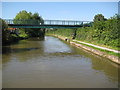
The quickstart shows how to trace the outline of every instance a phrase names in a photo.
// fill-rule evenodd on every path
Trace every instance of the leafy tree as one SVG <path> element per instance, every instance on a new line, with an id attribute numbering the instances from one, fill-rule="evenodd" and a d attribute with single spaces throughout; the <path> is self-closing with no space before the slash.
<path id="1" fill-rule="evenodd" d="M 95 15 L 93 20 L 94 22 L 94 28 L 97 29 L 103 29 L 103 25 L 102 27 L 103 24 L 102 23 L 106 20 L 102 14 L 98 14 L 96 15 Z M 100 25 L 102 26 L 99 26 Z"/>
<path id="2" fill-rule="evenodd" d="M 33 13 L 29 12 L 28 12 L 24 10 L 22 11 L 21 11 L 15 16 L 14 21 L 15 24 L 26 24 L 37 25 L 44 24 L 44 21 L 41 16 L 40 17 L 38 13 L 31 14 Z M 36 37 L 41 36 L 41 33 L 44 34 L 44 31 L 40 29 L 36 28 L 32 29 L 23 29 L 21 30 L 25 31 L 20 33 L 25 35 L 19 35 L 21 36 L 25 36 L 26 37 L 31 36 L 35 36 L 33 37 L 38 36 Z"/>
<path id="3" fill-rule="evenodd" d="M 0 18 L 0 24 L 2 27 L 1 26 L 2 34 L 2 45 L 4 45 L 10 41 L 10 34 L 8 30 L 7 31 L 8 26 L 4 20 Z"/>
<path id="4" fill-rule="evenodd" d="M 106 20 L 102 14 L 98 14 L 94 16 L 94 22 L 101 21 L 102 21 Z"/>
<path id="5" fill-rule="evenodd" d="M 34 23 L 36 24 L 40 25 L 38 24 L 44 24 L 44 19 L 43 21 L 42 17 L 40 17 L 38 13 L 35 13 L 31 16 L 32 20 L 36 21 L 38 21 Z"/>
<path id="6" fill-rule="evenodd" d="M 105 19 L 103 15 L 101 14 L 97 14 L 99 15 L 95 15 L 94 19 L 93 26 L 92 25 L 89 27 L 88 28 L 87 24 L 83 24 L 85 25 L 81 28 L 78 28 L 76 32 L 76 37 L 75 39 L 91 43 L 99 45 L 105 45 L 105 46 L 114 48 L 119 49 L 120 45 L 120 30 L 119 32 L 120 26 L 120 15 L 115 14 L 114 16 L 108 19 Z M 50 30 L 49 33 L 53 33 L 54 31 L 54 34 L 62 35 L 68 37 L 71 32 L 72 34 L 72 29 L 66 30 L 68 29 L 62 30 L 59 29 L 55 30 Z"/>
<path id="7" fill-rule="evenodd" d="M 42 23 L 43 25 L 44 21 L 41 17 L 40 17 L 38 13 L 31 14 L 33 13 L 29 12 L 28 14 L 28 12 L 24 10 L 22 11 L 21 11 L 15 16 L 14 21 L 15 24 L 38 24 Z"/>
<path id="8" fill-rule="evenodd" d="M 88 27 L 93 26 L 93 22 L 89 22 L 91 23 L 87 23 L 83 24 L 83 27 Z"/>
<path id="9" fill-rule="evenodd" d="M 2 41 L 5 41 L 3 42 L 7 41 L 8 37 L 6 36 L 8 36 L 7 32 L 7 28 L 8 26 L 5 22 L 5 21 L 0 18 L 0 25 L 2 26 L 1 31 L 2 29 Z"/>
<path id="10" fill-rule="evenodd" d="M 101 39 L 102 33 L 103 33 L 105 29 L 104 30 L 105 26 L 105 22 L 107 19 L 106 20 L 102 14 L 98 14 L 96 15 L 95 15 L 93 20 L 94 22 L 94 27 L 95 31 L 94 36 L 98 38 L 97 39 L 100 41 L 102 38 L 103 40 L 103 36 Z"/>
<path id="11" fill-rule="evenodd" d="M 0 25 L 2 25 L 2 30 L 6 30 L 6 29 L 8 26 L 5 21 L 0 18 Z"/>
<path id="12" fill-rule="evenodd" d="M 26 21 L 31 19 L 31 13 L 26 13 L 28 12 L 24 10 L 22 11 L 21 11 L 15 16 L 14 21 L 15 24 L 26 24 L 30 22 L 31 21 Z"/>

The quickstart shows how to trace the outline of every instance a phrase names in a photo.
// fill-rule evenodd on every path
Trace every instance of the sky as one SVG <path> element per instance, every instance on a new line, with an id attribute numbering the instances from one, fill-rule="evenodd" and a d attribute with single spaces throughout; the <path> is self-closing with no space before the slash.
<path id="1" fill-rule="evenodd" d="M 95 15 L 98 14 L 102 14 L 106 17 L 104 18 L 109 18 L 116 14 L 117 12 L 118 14 L 118 2 L 2 2 L 2 14 L 1 18 L 6 19 L 13 19 L 19 11 L 24 10 L 29 11 L 27 12 L 31 12 L 33 13 L 38 12 L 43 19 L 56 20 L 71 20 L 88 21 L 92 21 Z"/>

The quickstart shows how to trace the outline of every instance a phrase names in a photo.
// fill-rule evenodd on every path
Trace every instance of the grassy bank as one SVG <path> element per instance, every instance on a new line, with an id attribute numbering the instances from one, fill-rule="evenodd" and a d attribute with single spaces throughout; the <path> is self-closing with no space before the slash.
<path id="1" fill-rule="evenodd" d="M 105 38 L 101 39 L 103 38 L 99 39 L 95 36 L 95 32 L 97 32 L 91 27 L 87 27 L 85 28 L 80 28 L 76 30 L 76 35 L 75 39 L 81 41 L 88 43 L 89 43 L 100 46 L 112 49 L 119 50 L 120 50 L 119 47 L 119 41 L 118 43 L 119 39 L 120 38 L 115 38 L 110 40 L 106 40 Z M 75 29 L 58 29 L 50 31 L 46 32 L 49 34 L 54 34 L 59 35 L 70 38 L 72 39 L 74 36 Z M 108 37 L 112 37 L 113 36 L 109 36 L 106 38 L 108 39 Z M 105 35 L 107 36 L 107 34 Z"/>
<path id="2" fill-rule="evenodd" d="M 81 43 L 77 41 L 71 39 L 70 42 L 68 37 L 60 36 L 62 35 L 50 34 L 45 34 L 50 36 L 54 36 L 58 38 L 59 38 L 68 42 L 72 45 L 79 48 L 82 48 L 95 54 L 109 59 L 109 60 L 114 62 L 118 64 L 120 64 L 119 59 L 120 61 L 120 53 L 117 53 L 110 51 L 99 48 L 94 47 L 90 45 Z"/>
<path id="3" fill-rule="evenodd" d="M 117 53 L 110 51 L 98 48 L 96 48 L 96 47 L 85 44 L 75 41 L 73 41 L 73 42 L 87 46 L 97 50 L 99 50 L 106 53 L 110 55 L 112 55 L 116 56 L 120 58 L 120 53 Z"/>
<path id="4" fill-rule="evenodd" d="M 120 26 L 120 17 L 119 15 L 115 15 L 112 17 L 108 19 L 104 18 L 105 17 L 101 14 L 98 14 L 97 16 L 96 14 L 93 20 L 93 22 L 87 24 L 83 24 L 83 27 L 74 29 L 53 29 L 48 31 L 47 33 L 60 35 L 66 37 L 70 37 L 68 38 L 74 39 L 88 43 L 89 43 L 100 46 L 112 49 L 119 50 L 120 50 L 120 34 L 119 30 Z"/>
<path id="5" fill-rule="evenodd" d="M 62 35 L 58 35 L 54 33 L 54 34 L 47 33 L 46 35 L 53 36 L 60 36 L 66 38 L 71 40 L 70 41 L 86 46 L 97 50 L 107 53 L 105 54 L 107 54 L 116 56 L 120 58 L 120 53 L 117 53 L 110 51 L 99 48 L 89 45 L 78 42 L 76 42 L 80 40 L 78 40 L 76 41 L 71 39 L 73 37 L 66 37 Z"/>

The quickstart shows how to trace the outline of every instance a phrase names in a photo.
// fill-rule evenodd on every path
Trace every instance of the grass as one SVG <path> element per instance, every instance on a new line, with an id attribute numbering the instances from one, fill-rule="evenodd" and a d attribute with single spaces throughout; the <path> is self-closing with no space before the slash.
<path id="1" fill-rule="evenodd" d="M 73 41 L 73 42 L 84 45 L 85 46 L 87 46 L 97 50 L 99 50 L 106 53 L 110 55 L 112 55 L 116 56 L 120 58 L 120 53 L 116 53 L 111 51 L 106 50 L 94 47 L 94 46 L 87 45 L 76 41 Z"/>
<path id="2" fill-rule="evenodd" d="M 73 42 L 84 45 L 85 46 L 87 46 L 100 51 L 107 53 L 107 54 L 116 56 L 120 58 L 120 53 L 117 53 L 110 51 L 98 48 L 96 48 L 96 47 L 85 44 L 75 41 L 73 41 Z M 100 44 L 96 44 L 92 43 L 90 44 L 98 45 Z M 53 34 L 47 34 L 45 35 L 50 35 L 51 36 Z M 66 36 L 60 35 L 61 36 L 65 37 Z M 88 42 L 87 42 L 85 43 L 90 43 Z M 57 33 L 56 35 L 58 35 Z M 102 46 L 101 44 L 100 46 Z M 103 47 L 105 47 L 104 45 Z M 111 49 L 113 49 L 112 47 Z M 69 38 L 70 38 L 70 37 L 69 36 Z M 79 40 L 78 39 L 78 41 L 79 41 Z M 84 41 L 83 40 L 83 42 L 84 42 Z"/>
<path id="3" fill-rule="evenodd" d="M 89 43 L 103 47 L 110 48 L 108 49 L 120 50 L 120 48 L 116 47 L 109 46 L 96 42 L 90 41 L 86 41 L 77 39 L 75 40 L 82 41 L 88 43 Z"/>

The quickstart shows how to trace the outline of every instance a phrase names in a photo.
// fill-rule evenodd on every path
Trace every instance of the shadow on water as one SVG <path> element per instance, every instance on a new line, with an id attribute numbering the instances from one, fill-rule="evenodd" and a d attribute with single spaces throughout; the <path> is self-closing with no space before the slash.
<path id="1" fill-rule="evenodd" d="M 40 49 L 38 48 L 15 48 L 7 47 L 3 47 L 2 50 L 2 54 L 17 53 L 20 53 L 33 50 Z"/>
<path id="2" fill-rule="evenodd" d="M 38 37 L 35 37 L 27 39 L 29 41 L 44 41 L 46 39 L 44 38 Z"/>
<path id="3" fill-rule="evenodd" d="M 7 54 L 11 53 L 11 47 L 4 47 L 3 45 L 2 50 L 2 54 Z"/>
<path id="4" fill-rule="evenodd" d="M 20 41 L 7 46 L 3 46 L 2 49 L 2 54 L 16 53 L 20 53 L 33 50 L 40 49 L 40 47 L 33 47 L 35 46 L 32 47 L 28 46 L 30 45 L 26 46 L 14 47 L 12 47 L 17 45 L 18 46 L 18 44 L 22 44 L 25 45 L 26 43 L 26 41 L 43 41 L 45 40 L 42 38 L 37 37 L 35 38 L 31 38 L 26 40 L 22 40 Z M 34 43 L 35 42 L 33 42 L 33 43 Z"/>
<path id="5" fill-rule="evenodd" d="M 35 51 L 40 51 L 41 55 L 42 54 L 44 50 L 43 51 L 42 44 L 43 43 L 38 44 L 38 41 L 43 42 L 44 40 L 45 39 L 37 38 L 31 38 L 29 39 L 21 40 L 18 42 L 10 45 L 4 46 L 2 48 L 2 62 L 5 63 L 10 62 L 11 58 L 15 56 L 12 55 L 16 55 L 19 59 L 17 59 L 23 62 L 24 61 L 30 60 L 30 58 L 37 55 L 38 56 L 38 55 L 40 53 Z M 38 54 L 35 54 L 37 53 L 38 53 Z"/>

